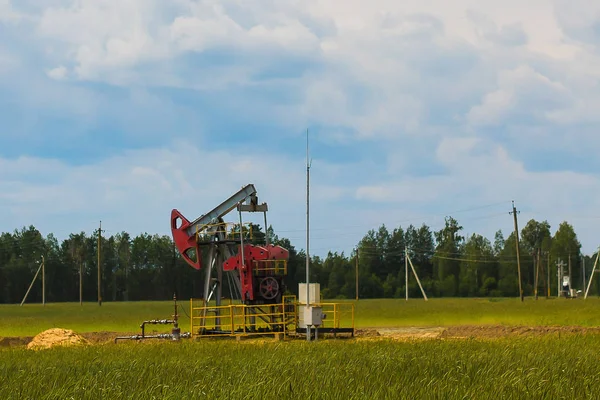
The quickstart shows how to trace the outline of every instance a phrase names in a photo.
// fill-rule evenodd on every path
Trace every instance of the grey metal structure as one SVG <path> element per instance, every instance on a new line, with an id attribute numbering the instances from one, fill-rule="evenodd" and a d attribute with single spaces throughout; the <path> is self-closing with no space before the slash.
<path id="1" fill-rule="evenodd" d="M 224 271 L 222 266 L 226 260 L 236 254 L 236 249 L 244 249 L 244 239 L 241 233 L 243 229 L 242 212 L 263 212 L 266 232 L 267 224 L 266 214 L 268 207 L 267 203 L 258 204 L 257 190 L 252 183 L 244 186 L 238 191 L 207 213 L 189 223 L 183 230 L 188 241 L 192 238 L 199 237 L 194 242 L 196 246 L 201 246 L 208 249 L 208 256 L 205 261 L 205 274 L 203 298 L 207 306 L 214 296 L 217 308 L 221 303 L 224 274 L 230 284 L 231 294 L 232 299 L 243 290 L 238 270 Z M 227 238 L 226 232 L 219 228 L 225 224 L 223 218 L 236 208 L 239 214 L 240 232 L 239 238 Z M 202 254 L 196 254 L 197 259 L 195 268 L 199 268 L 202 261 Z M 177 217 L 184 218 L 177 210 L 173 210 Z M 176 243 L 182 253 L 186 252 L 175 239 Z M 218 311 L 216 322 L 220 324 Z M 207 308 L 205 308 L 203 317 L 206 317 Z M 243 263 L 244 252 L 241 252 L 242 262 Z"/>
<path id="2" fill-rule="evenodd" d="M 193 235 L 198 231 L 203 231 L 205 226 L 217 223 L 222 220 L 222 218 L 238 206 L 239 211 L 256 212 L 264 212 L 268 211 L 268 207 L 266 203 L 259 205 L 257 204 L 258 200 L 256 190 L 254 184 L 248 184 L 240 189 L 239 191 L 207 213 L 194 220 L 187 229 L 188 235 Z M 243 205 L 243 201 L 247 201 L 247 204 Z"/>

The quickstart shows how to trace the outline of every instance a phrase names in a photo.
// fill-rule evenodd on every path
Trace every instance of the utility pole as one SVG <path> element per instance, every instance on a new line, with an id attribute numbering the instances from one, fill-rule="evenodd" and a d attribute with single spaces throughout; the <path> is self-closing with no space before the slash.
<path id="1" fill-rule="evenodd" d="M 550 252 L 548 249 L 547 254 L 547 296 L 545 297 L 549 298 L 551 294 L 550 287 Z"/>
<path id="2" fill-rule="evenodd" d="M 545 253 L 541 250 L 541 246 L 538 251 L 539 251 L 538 258 L 539 268 L 538 289 L 538 297 L 540 292 L 541 291 L 542 293 L 546 292 L 546 288 L 545 290 L 547 284 L 546 279 L 546 274 L 545 265 L 543 261 L 543 257 Z M 541 289 L 540 288 L 541 285 Z"/>
<path id="3" fill-rule="evenodd" d="M 408 256 L 407 247 L 405 247 L 405 293 L 406 301 L 408 301 Z"/>
<path id="4" fill-rule="evenodd" d="M 539 280 L 538 282 L 539 277 L 540 261 L 540 256 L 541 250 L 539 247 L 537 250 L 537 258 L 535 263 L 536 265 L 535 285 L 535 289 L 534 291 L 535 295 L 535 299 L 538 300 L 538 286 Z"/>
<path id="5" fill-rule="evenodd" d="M 568 259 L 569 277 L 569 295 L 573 296 L 572 282 L 572 278 L 571 255 L 569 251 Z"/>
<path id="6" fill-rule="evenodd" d="M 79 262 L 79 299 L 80 305 L 82 305 L 83 289 L 82 285 L 83 283 L 83 276 L 82 278 L 83 272 L 83 263 L 80 257 Z"/>
<path id="7" fill-rule="evenodd" d="M 583 285 L 582 289 L 585 290 L 586 286 L 585 268 L 585 256 L 583 256 L 581 257 L 582 261 L 582 269 Z"/>
<path id="8" fill-rule="evenodd" d="M 98 282 L 98 305 L 100 306 L 102 305 L 101 286 L 101 239 L 102 229 L 101 220 L 100 223 L 98 234 L 98 262 L 97 266 Z"/>
<path id="9" fill-rule="evenodd" d="M 360 300 L 359 299 L 359 276 L 358 272 L 359 262 L 359 253 L 358 255 L 359 250 L 357 246 L 356 255 L 355 269 L 356 289 L 356 301 Z"/>
<path id="10" fill-rule="evenodd" d="M 43 255 L 42 257 L 42 303 L 44 307 L 45 305 L 45 259 Z"/>
<path id="11" fill-rule="evenodd" d="M 564 274 L 563 271 L 564 266 L 566 266 L 566 265 L 560 258 L 557 263 L 557 269 L 558 283 L 557 294 L 559 298 L 561 295 L 562 282 L 561 281 Z"/>
<path id="12" fill-rule="evenodd" d="M 518 270 L 518 274 L 519 288 L 520 298 L 523 303 L 524 297 L 522 287 L 521 275 L 520 254 L 519 240 L 518 227 L 517 214 L 519 213 L 516 209 L 513 200 L 512 205 L 514 210 L 508 214 L 513 214 L 514 220 L 514 224 L 516 243 L 517 262 Z"/>

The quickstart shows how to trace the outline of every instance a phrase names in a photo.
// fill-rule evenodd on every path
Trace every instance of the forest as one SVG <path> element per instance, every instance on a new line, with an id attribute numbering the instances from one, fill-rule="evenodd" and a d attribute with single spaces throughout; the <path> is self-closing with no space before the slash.
<path id="1" fill-rule="evenodd" d="M 311 282 L 320 282 L 323 298 L 356 298 L 356 272 L 358 268 L 359 298 L 382 298 L 405 297 L 405 248 L 428 297 L 519 297 L 516 236 L 512 231 L 506 238 L 501 230 L 496 232 L 493 242 L 477 233 L 465 238 L 462 234 L 463 228 L 456 219 L 447 216 L 444 228 L 433 232 L 427 225 L 400 227 L 390 230 L 384 225 L 367 232 L 350 254 L 330 252 L 325 257 L 311 256 Z M 46 302 L 68 302 L 97 300 L 98 232 L 71 234 L 60 243 L 52 233 L 45 237 L 33 226 L 0 235 L 0 303 L 20 303 L 43 259 L 45 264 Z M 100 248 L 102 301 L 166 300 L 176 294 L 179 298 L 202 297 L 203 273 L 188 266 L 180 256 L 169 236 L 142 234 L 135 237 L 124 232 L 109 236 L 101 235 Z M 557 264 L 563 261 L 565 271 L 571 271 L 573 288 L 582 290 L 590 275 L 596 255 L 584 256 L 575 231 L 568 222 L 562 222 L 552 234 L 550 223 L 531 219 L 519 232 L 519 242 L 522 290 L 525 296 L 533 296 L 537 280 L 538 296 L 546 296 L 549 288 L 552 297 L 557 293 Z M 260 225 L 252 225 L 250 241 L 256 244 L 265 243 L 266 237 L 272 243 L 281 245 L 290 251 L 286 284 L 288 292 L 296 294 L 298 283 L 305 281 L 306 251 L 294 247 L 287 238 L 277 236 L 270 225 L 265 233 Z M 410 298 L 422 296 L 413 274 L 409 268 L 408 290 Z M 40 302 L 43 295 L 39 277 L 26 302 Z M 589 294 L 598 294 L 600 287 L 596 279 Z M 228 294 L 224 284 L 224 296 Z"/>

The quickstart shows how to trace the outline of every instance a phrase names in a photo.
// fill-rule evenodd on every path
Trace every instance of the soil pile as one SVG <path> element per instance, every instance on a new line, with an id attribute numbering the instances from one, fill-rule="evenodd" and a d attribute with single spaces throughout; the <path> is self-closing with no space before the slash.
<path id="1" fill-rule="evenodd" d="M 54 328 L 42 332 L 33 338 L 31 342 L 28 343 L 27 348 L 30 349 L 39 349 L 50 348 L 56 346 L 67 346 L 87 344 L 88 341 L 71 330 L 59 328 Z"/>

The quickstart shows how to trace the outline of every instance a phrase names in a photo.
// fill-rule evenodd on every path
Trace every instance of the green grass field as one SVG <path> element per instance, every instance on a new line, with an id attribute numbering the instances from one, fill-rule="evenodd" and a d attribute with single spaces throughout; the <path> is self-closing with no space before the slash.
<path id="1" fill-rule="evenodd" d="M 515 338 L 486 341 L 467 340 L 455 341 L 432 340 L 409 343 L 386 341 L 364 341 L 274 342 L 259 344 L 230 341 L 165 343 L 125 343 L 114 345 L 60 348 L 36 352 L 16 348 L 0 350 L 0 398 L 5 399 L 188 399 L 430 399 L 526 399 L 595 398 L 600 391 L 599 335 L 575 336 L 565 337 Z"/>
<path id="2" fill-rule="evenodd" d="M 88 398 L 127 399 L 237 398 L 252 399 L 389 399 L 442 398 L 446 399 L 533 398 L 596 398 L 600 390 L 600 333 L 555 333 L 541 335 L 467 339 L 425 339 L 409 342 L 389 339 L 321 340 L 313 344 L 300 340 L 286 342 L 217 340 L 107 343 L 80 347 L 60 347 L 39 351 L 32 351 L 22 347 L 0 347 L 0 399 L 40 399 Z M 383 327 L 483 325 L 530 326 L 600 326 L 600 298 L 567 300 L 558 299 L 521 302 L 517 299 L 453 299 L 369 300 L 356 301 L 356 327 Z M 171 318 L 173 302 L 155 302 L 105 303 L 100 307 L 95 303 L 46 304 L 4 305 L 0 306 L 0 336 L 31 336 L 53 327 L 68 328 L 80 333 L 104 331 L 119 332 L 139 332 L 139 323 L 145 319 Z M 189 330 L 189 323 L 182 309 L 182 331 Z M 157 328 L 168 332 L 170 325 Z M 184 302 L 185 309 L 189 313 L 189 302 Z"/>
<path id="3" fill-rule="evenodd" d="M 551 325 L 568 326 L 600 326 L 600 298 L 578 299 L 541 299 L 537 301 L 529 298 L 522 303 L 517 299 L 430 299 L 427 303 L 421 299 L 411 299 L 407 302 L 399 299 L 384 299 L 351 301 L 355 304 L 355 323 L 357 328 L 372 327 L 438 326 L 469 325 L 493 325 L 547 326 Z M 95 303 L 84 303 L 82 307 L 77 303 L 36 304 L 14 305 L 0 305 L 0 336 L 33 336 L 47 329 L 57 327 L 71 329 L 79 333 L 103 331 L 120 332 L 139 332 L 139 325 L 144 319 L 163 318 L 170 318 L 173 312 L 172 301 L 163 302 L 122 302 L 116 303 L 106 302 L 100 307 Z M 189 320 L 184 312 L 189 313 L 189 302 L 179 302 L 185 309 L 180 311 L 182 331 L 189 330 Z"/>

